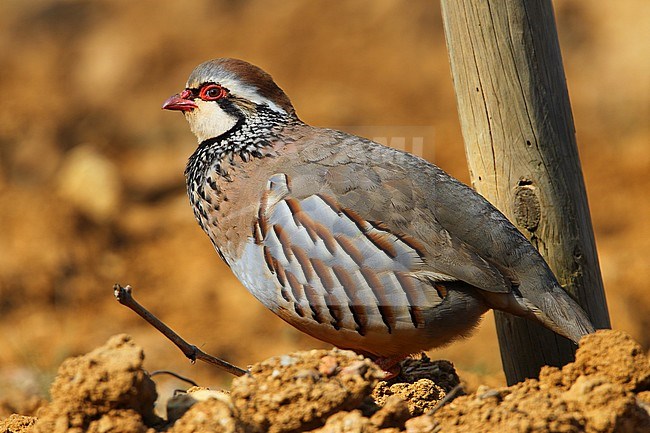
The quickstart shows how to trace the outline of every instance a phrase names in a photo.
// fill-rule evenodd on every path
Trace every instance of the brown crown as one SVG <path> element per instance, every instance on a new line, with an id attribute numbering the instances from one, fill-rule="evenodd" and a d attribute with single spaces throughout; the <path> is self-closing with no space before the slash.
<path id="1" fill-rule="evenodd" d="M 279 86 L 275 83 L 270 75 L 258 67 L 242 60 L 231 58 L 219 58 L 202 63 L 193 70 L 188 80 L 188 87 L 196 87 L 208 81 L 214 81 L 218 82 L 218 77 L 229 76 L 233 76 L 243 84 L 256 88 L 260 95 L 276 104 L 290 114 L 296 114 L 289 98 Z"/>

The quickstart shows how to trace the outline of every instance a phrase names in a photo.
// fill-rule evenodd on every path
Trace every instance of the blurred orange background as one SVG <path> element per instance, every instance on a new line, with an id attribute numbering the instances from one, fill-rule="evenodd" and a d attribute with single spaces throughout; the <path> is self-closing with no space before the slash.
<path id="1" fill-rule="evenodd" d="M 327 347 L 283 323 L 253 299 L 229 272 L 195 222 L 185 194 L 183 168 L 196 143 L 181 115 L 161 111 L 162 100 L 182 89 L 190 70 L 205 59 L 228 56 L 245 59 L 266 69 L 291 98 L 300 117 L 308 123 L 372 135 L 421 135 L 423 155 L 466 183 L 468 177 L 438 4 L 430 1 L 194 1 L 3 1 L 0 5 L 0 359 L 0 399 L 11 393 L 45 395 L 58 365 L 66 357 L 86 352 L 116 333 L 128 332 L 146 350 L 148 370 L 167 369 L 189 376 L 206 386 L 224 385 L 230 378 L 206 365 L 191 365 L 167 340 L 112 298 L 113 283 L 133 284 L 136 298 L 183 336 L 206 351 L 243 366 L 290 350 Z M 645 0 L 609 2 L 577 1 L 555 3 L 557 21 L 598 248 L 613 327 L 627 331 L 647 349 L 650 345 L 650 78 L 650 4 Z M 430 353 L 431 357 L 450 359 L 464 375 L 493 383 L 503 382 L 493 322 L 489 315 L 472 338 Z M 161 378 L 170 390 L 179 383 Z"/>

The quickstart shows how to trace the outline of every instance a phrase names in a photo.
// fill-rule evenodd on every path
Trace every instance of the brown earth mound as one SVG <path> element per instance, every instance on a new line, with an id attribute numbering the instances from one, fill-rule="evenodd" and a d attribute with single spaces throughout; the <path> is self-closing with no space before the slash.
<path id="1" fill-rule="evenodd" d="M 482 386 L 476 393 L 460 397 L 445 405 L 435 405 L 460 383 L 452 365 L 446 361 L 431 361 L 425 357 L 405 361 L 401 375 L 389 382 L 381 381 L 382 371 L 370 361 L 352 352 L 335 349 L 298 352 L 268 359 L 251 367 L 250 374 L 234 380 L 230 393 L 195 387 L 170 399 L 167 406 L 167 420 L 154 415 L 155 385 L 142 367 L 144 352 L 125 335 L 114 336 L 103 346 L 83 356 L 69 359 L 62 364 L 51 390 L 52 401 L 39 410 L 36 417 L 13 415 L 0 422 L 0 433 L 127 432 L 165 432 L 172 433 L 217 432 L 436 432 L 516 431 L 521 432 L 641 432 L 650 430 L 650 365 L 640 346 L 624 333 L 613 331 L 600 331 L 583 339 L 574 362 L 561 369 L 547 367 L 542 370 L 539 380 L 532 379 L 510 387 L 491 389 Z"/>
<path id="2" fill-rule="evenodd" d="M 207 386 L 230 388 L 231 377 L 205 364 L 192 366 L 134 313 L 116 305 L 111 288 L 116 281 L 136 287 L 139 302 L 205 351 L 241 366 L 294 351 L 328 347 L 283 322 L 249 294 L 218 255 L 194 220 L 187 198 L 183 168 L 197 145 L 182 115 L 160 110 L 163 100 L 182 89 L 190 71 L 201 61 L 222 56 L 237 57 L 264 67 L 290 96 L 301 119 L 311 124 L 340 129 L 419 154 L 468 184 L 469 178 L 438 1 L 422 0 L 400 1 L 194 0 L 191 7 L 175 0 L 123 1 L 4 0 L 0 2 L 0 92 L 6 97 L 0 105 L 0 420 L 14 413 L 35 416 L 63 360 L 87 353 L 113 335 L 127 331 L 146 353 L 146 370 L 169 369 Z M 650 348 L 650 212 L 650 126 L 650 58 L 645 35 L 650 4 L 647 0 L 608 2 L 577 0 L 553 2 L 604 284 L 613 326 L 630 334 L 647 352 Z M 436 359 L 450 359 L 471 393 L 481 384 L 496 388 L 506 384 L 501 370 L 494 319 L 490 311 L 472 337 L 429 353 Z M 169 396 L 178 381 L 169 375 L 154 377 L 160 397 Z M 410 390 L 391 384 L 391 392 L 411 400 Z M 422 383 L 433 395 L 439 391 L 430 383 Z"/>

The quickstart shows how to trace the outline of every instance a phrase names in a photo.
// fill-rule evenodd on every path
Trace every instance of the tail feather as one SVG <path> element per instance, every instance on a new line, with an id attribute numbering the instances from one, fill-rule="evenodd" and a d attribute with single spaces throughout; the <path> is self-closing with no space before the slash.
<path id="1" fill-rule="evenodd" d="M 522 304 L 532 315 L 532 317 L 548 328 L 559 334 L 568 338 L 577 344 L 582 336 L 595 332 L 594 327 L 584 310 L 559 286 L 554 286 L 551 290 L 544 292 L 542 296 L 537 298 L 535 303 L 526 298 L 520 298 L 519 300 Z"/>

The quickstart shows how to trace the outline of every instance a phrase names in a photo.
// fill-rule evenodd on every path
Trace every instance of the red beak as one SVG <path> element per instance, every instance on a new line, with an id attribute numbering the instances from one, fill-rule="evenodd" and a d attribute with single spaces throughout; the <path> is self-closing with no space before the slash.
<path id="1" fill-rule="evenodd" d="M 167 99 L 163 104 L 162 109 L 180 111 L 184 112 L 193 110 L 198 107 L 193 101 L 194 100 L 188 99 L 193 95 L 187 89 L 179 94 L 176 94 Z"/>

